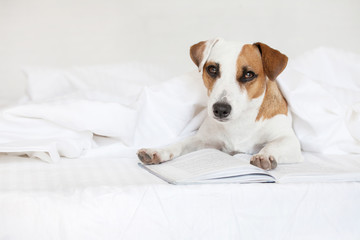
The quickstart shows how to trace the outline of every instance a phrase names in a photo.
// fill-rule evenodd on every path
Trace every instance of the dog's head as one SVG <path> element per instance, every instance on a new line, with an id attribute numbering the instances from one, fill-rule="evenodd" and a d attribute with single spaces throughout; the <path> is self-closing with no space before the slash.
<path id="1" fill-rule="evenodd" d="M 276 77 L 286 68 L 288 58 L 278 51 L 262 43 L 247 44 L 243 44 L 235 42 L 227 42 L 221 39 L 212 39 L 214 40 L 203 41 L 193 45 L 190 49 L 190 55 L 193 61 L 202 73 L 203 80 L 209 94 L 208 111 L 209 115 L 218 121 L 223 122 L 227 122 L 238 118 L 245 112 L 250 109 L 259 108 L 264 97 L 267 81 L 275 81 Z"/>

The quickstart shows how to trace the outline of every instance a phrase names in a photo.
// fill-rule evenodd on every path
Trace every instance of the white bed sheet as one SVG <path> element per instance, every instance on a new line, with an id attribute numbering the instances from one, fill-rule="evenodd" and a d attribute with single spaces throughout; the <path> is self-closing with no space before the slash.
<path id="1" fill-rule="evenodd" d="M 355 172 L 359 180 L 360 174 L 360 159 L 357 155 L 339 156 L 327 156 L 305 153 L 305 162 L 297 165 L 301 172 L 307 168 L 316 168 L 318 161 L 328 162 L 327 168 L 339 169 L 345 174 L 348 169 L 350 182 L 319 183 L 318 179 L 314 178 L 312 183 L 308 178 L 304 184 L 301 179 L 296 183 L 280 184 L 233 184 L 177 186 L 168 184 L 150 174 L 139 167 L 133 150 L 121 151 L 121 144 L 116 143 L 92 150 L 84 157 L 77 159 L 63 159 L 56 163 L 48 163 L 34 159 L 11 156 L 2 157 L 0 163 L 0 239 L 227 239 L 312 239 L 359 239 L 360 235 L 360 182 L 352 182 Z M 294 173 L 295 165 L 279 165 L 278 173 L 286 171 Z"/>

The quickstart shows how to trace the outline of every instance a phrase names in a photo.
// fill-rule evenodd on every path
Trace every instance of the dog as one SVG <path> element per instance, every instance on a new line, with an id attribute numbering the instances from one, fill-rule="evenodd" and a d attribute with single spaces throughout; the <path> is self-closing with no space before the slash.
<path id="1" fill-rule="evenodd" d="M 245 44 L 237 42 L 229 42 L 218 38 L 200 42 L 191 46 L 190 51 L 191 60 L 197 65 L 208 94 L 208 115 L 195 135 L 177 143 L 156 149 L 140 149 L 137 153 L 139 159 L 146 164 L 158 164 L 190 152 L 205 148 L 214 148 L 232 155 L 238 153 L 246 153 L 253 154 L 250 161 L 251 164 L 266 170 L 276 169 L 277 163 L 290 163 L 302 161 L 301 149 L 300 144 L 292 128 L 292 122 L 287 102 L 276 83 L 277 76 L 285 69 L 288 60 L 287 56 L 263 43 Z"/>

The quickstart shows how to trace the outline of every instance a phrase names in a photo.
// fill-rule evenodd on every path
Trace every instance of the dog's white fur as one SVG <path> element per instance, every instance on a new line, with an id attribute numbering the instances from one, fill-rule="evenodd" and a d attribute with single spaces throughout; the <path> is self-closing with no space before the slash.
<path id="1" fill-rule="evenodd" d="M 280 163 L 299 162 L 302 158 L 299 141 L 296 137 L 292 128 L 292 123 L 290 112 L 286 114 L 278 114 L 268 119 L 256 120 L 265 95 L 265 90 L 259 97 L 250 99 L 245 88 L 240 88 L 236 75 L 237 69 L 236 62 L 244 44 L 236 42 L 227 42 L 221 39 L 215 39 L 207 41 L 204 49 L 202 58 L 198 65 L 200 73 L 203 71 L 205 63 L 209 61 L 221 64 L 221 75 L 216 81 L 209 93 L 208 106 L 208 115 L 198 131 L 197 134 L 185 140 L 175 144 L 156 149 L 141 149 L 137 152 L 140 159 L 147 164 L 154 164 L 166 161 L 187 153 L 204 148 L 215 148 L 230 154 L 241 153 L 246 153 L 255 154 L 250 163 L 265 169 L 271 169 L 276 167 L 276 162 Z M 214 118 L 213 105 L 219 101 L 229 103 L 232 108 L 230 114 L 223 123 Z M 271 81 L 267 77 L 266 81 Z M 260 51 L 258 56 L 261 57 Z"/>

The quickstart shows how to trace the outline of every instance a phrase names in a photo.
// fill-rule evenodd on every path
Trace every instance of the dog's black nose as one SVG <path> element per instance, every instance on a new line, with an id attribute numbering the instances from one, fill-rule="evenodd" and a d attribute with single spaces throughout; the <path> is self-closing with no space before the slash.
<path id="1" fill-rule="evenodd" d="M 218 102 L 213 105 L 213 112 L 215 116 L 216 117 L 220 119 L 225 118 L 230 115 L 231 109 L 231 105 L 222 102 Z"/>

